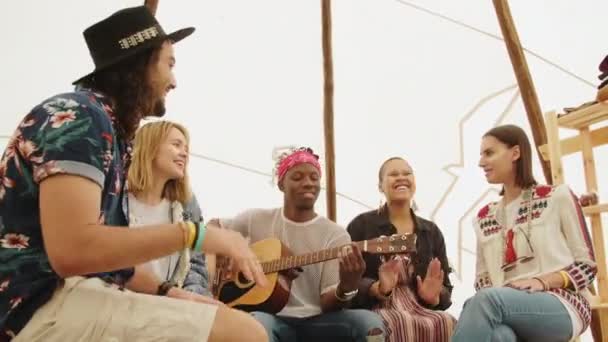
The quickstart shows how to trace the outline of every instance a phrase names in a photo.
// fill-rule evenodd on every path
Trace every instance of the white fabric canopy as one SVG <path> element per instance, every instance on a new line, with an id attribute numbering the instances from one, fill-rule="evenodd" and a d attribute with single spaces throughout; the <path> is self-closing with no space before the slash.
<path id="1" fill-rule="evenodd" d="M 345 225 L 358 213 L 378 206 L 377 173 L 381 161 L 395 154 L 409 159 L 417 176 L 418 189 L 416 197 L 420 215 L 435 220 L 444 233 L 451 262 L 456 270 L 453 312 L 457 316 L 465 299 L 472 294 L 474 236 L 470 222 L 482 203 L 497 197 L 477 166 L 480 136 L 494 124 L 513 123 L 529 127 L 491 1 L 472 0 L 465 3 L 452 1 L 346 0 L 333 2 L 333 32 L 335 75 L 335 124 L 337 191 L 345 195 L 337 197 L 338 222 Z M 167 118 L 184 124 L 191 130 L 193 158 L 190 167 L 194 188 L 207 218 L 233 215 L 246 208 L 279 206 L 282 202 L 281 192 L 269 184 L 272 167 L 271 153 L 274 146 L 295 144 L 311 146 L 323 156 L 322 102 L 323 97 L 320 8 L 319 1 L 160 1 L 157 16 L 167 32 L 190 24 L 198 28 L 193 36 L 176 45 L 178 88 L 169 95 Z M 70 82 L 93 69 L 81 32 L 84 28 L 124 6 L 141 5 L 143 1 L 89 1 L 59 0 L 48 2 L 25 0 L 5 5 L 0 14 L 0 32 L 4 32 L 0 60 L 0 92 L 3 96 L 0 146 L 4 146 L 18 121 L 34 105 L 55 93 L 70 91 Z M 543 111 L 578 105 L 595 97 L 599 62 L 607 52 L 603 14 L 608 13 L 608 1 L 516 1 L 510 1 L 512 13 L 522 42 Z M 565 178 L 577 194 L 584 190 L 581 156 L 565 157 Z M 607 148 L 598 148 L 596 158 L 602 199 L 608 198 Z M 325 214 L 325 197 L 321 194 L 317 209 Z M 535 164 L 538 179 L 544 181 L 539 163 Z"/>

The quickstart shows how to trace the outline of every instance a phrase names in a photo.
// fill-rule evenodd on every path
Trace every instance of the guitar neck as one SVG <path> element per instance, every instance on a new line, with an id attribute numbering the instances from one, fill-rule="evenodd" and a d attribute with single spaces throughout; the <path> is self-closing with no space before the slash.
<path id="1" fill-rule="evenodd" d="M 318 263 L 338 258 L 343 248 L 350 245 L 350 244 L 301 255 L 294 255 L 261 263 L 264 273 L 273 273 L 294 268 Z M 355 242 L 361 251 L 366 251 L 367 245 L 364 240 L 359 242 Z"/>

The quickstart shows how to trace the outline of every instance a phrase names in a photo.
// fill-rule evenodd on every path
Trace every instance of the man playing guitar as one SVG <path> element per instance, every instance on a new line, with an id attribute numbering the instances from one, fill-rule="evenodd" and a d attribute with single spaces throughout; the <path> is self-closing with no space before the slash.
<path id="1" fill-rule="evenodd" d="M 271 341 L 319 340 L 362 341 L 384 341 L 384 325 L 380 318 L 372 311 L 348 309 L 351 300 L 357 293 L 357 286 L 366 267 L 359 247 L 351 242 L 349 236 L 343 227 L 316 213 L 314 207 L 320 191 L 321 169 L 317 157 L 310 148 L 290 149 L 279 156 L 276 168 L 277 185 L 284 195 L 284 203 L 282 208 L 249 210 L 237 215 L 233 220 L 222 221 L 224 227 L 241 233 L 253 243 L 270 238 L 276 238 L 295 255 L 300 255 L 342 246 L 338 258 L 322 262 L 313 263 L 302 267 L 303 273 L 289 272 L 293 279 L 286 306 L 275 315 L 266 312 L 254 311 L 253 315 L 265 328 Z"/>

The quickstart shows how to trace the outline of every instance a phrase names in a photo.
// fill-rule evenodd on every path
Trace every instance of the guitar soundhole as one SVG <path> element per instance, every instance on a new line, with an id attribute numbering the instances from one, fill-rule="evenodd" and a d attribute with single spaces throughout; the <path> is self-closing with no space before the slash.
<path id="1" fill-rule="evenodd" d="M 250 283 L 250 280 L 249 280 L 245 277 L 243 273 L 239 272 L 238 275 L 238 282 L 241 284 L 246 284 Z"/>
<path id="2" fill-rule="evenodd" d="M 248 292 L 252 288 L 255 286 L 252 283 L 249 287 L 241 288 L 234 282 L 227 282 L 222 287 L 219 294 L 219 300 L 225 303 L 230 303 L 236 300 Z M 243 278 L 247 283 L 248 281 L 244 277 Z"/>

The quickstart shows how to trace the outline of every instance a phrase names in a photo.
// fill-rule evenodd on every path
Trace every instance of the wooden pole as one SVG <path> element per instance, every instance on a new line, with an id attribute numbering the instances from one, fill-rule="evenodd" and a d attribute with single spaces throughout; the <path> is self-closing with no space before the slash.
<path id="1" fill-rule="evenodd" d="M 145 6 L 148 7 L 148 8 L 153 15 L 155 15 L 158 7 L 158 4 L 159 0 L 145 0 L 144 3 Z"/>
<path id="2" fill-rule="evenodd" d="M 334 90 L 333 70 L 332 47 L 331 5 L 331 0 L 321 0 L 322 10 L 322 41 L 323 55 L 324 77 L 324 133 L 325 155 L 325 166 L 327 217 L 334 222 L 336 221 L 336 195 L 335 172 L 334 124 L 333 100 Z"/>
<path id="3" fill-rule="evenodd" d="M 544 160 L 537 148 L 547 143 L 547 135 L 540 106 L 524 53 L 518 36 L 507 0 L 493 0 L 494 6 L 511 62 L 513 67 L 532 132 L 534 140 L 547 184 L 552 184 L 551 170 L 548 161 Z"/>

